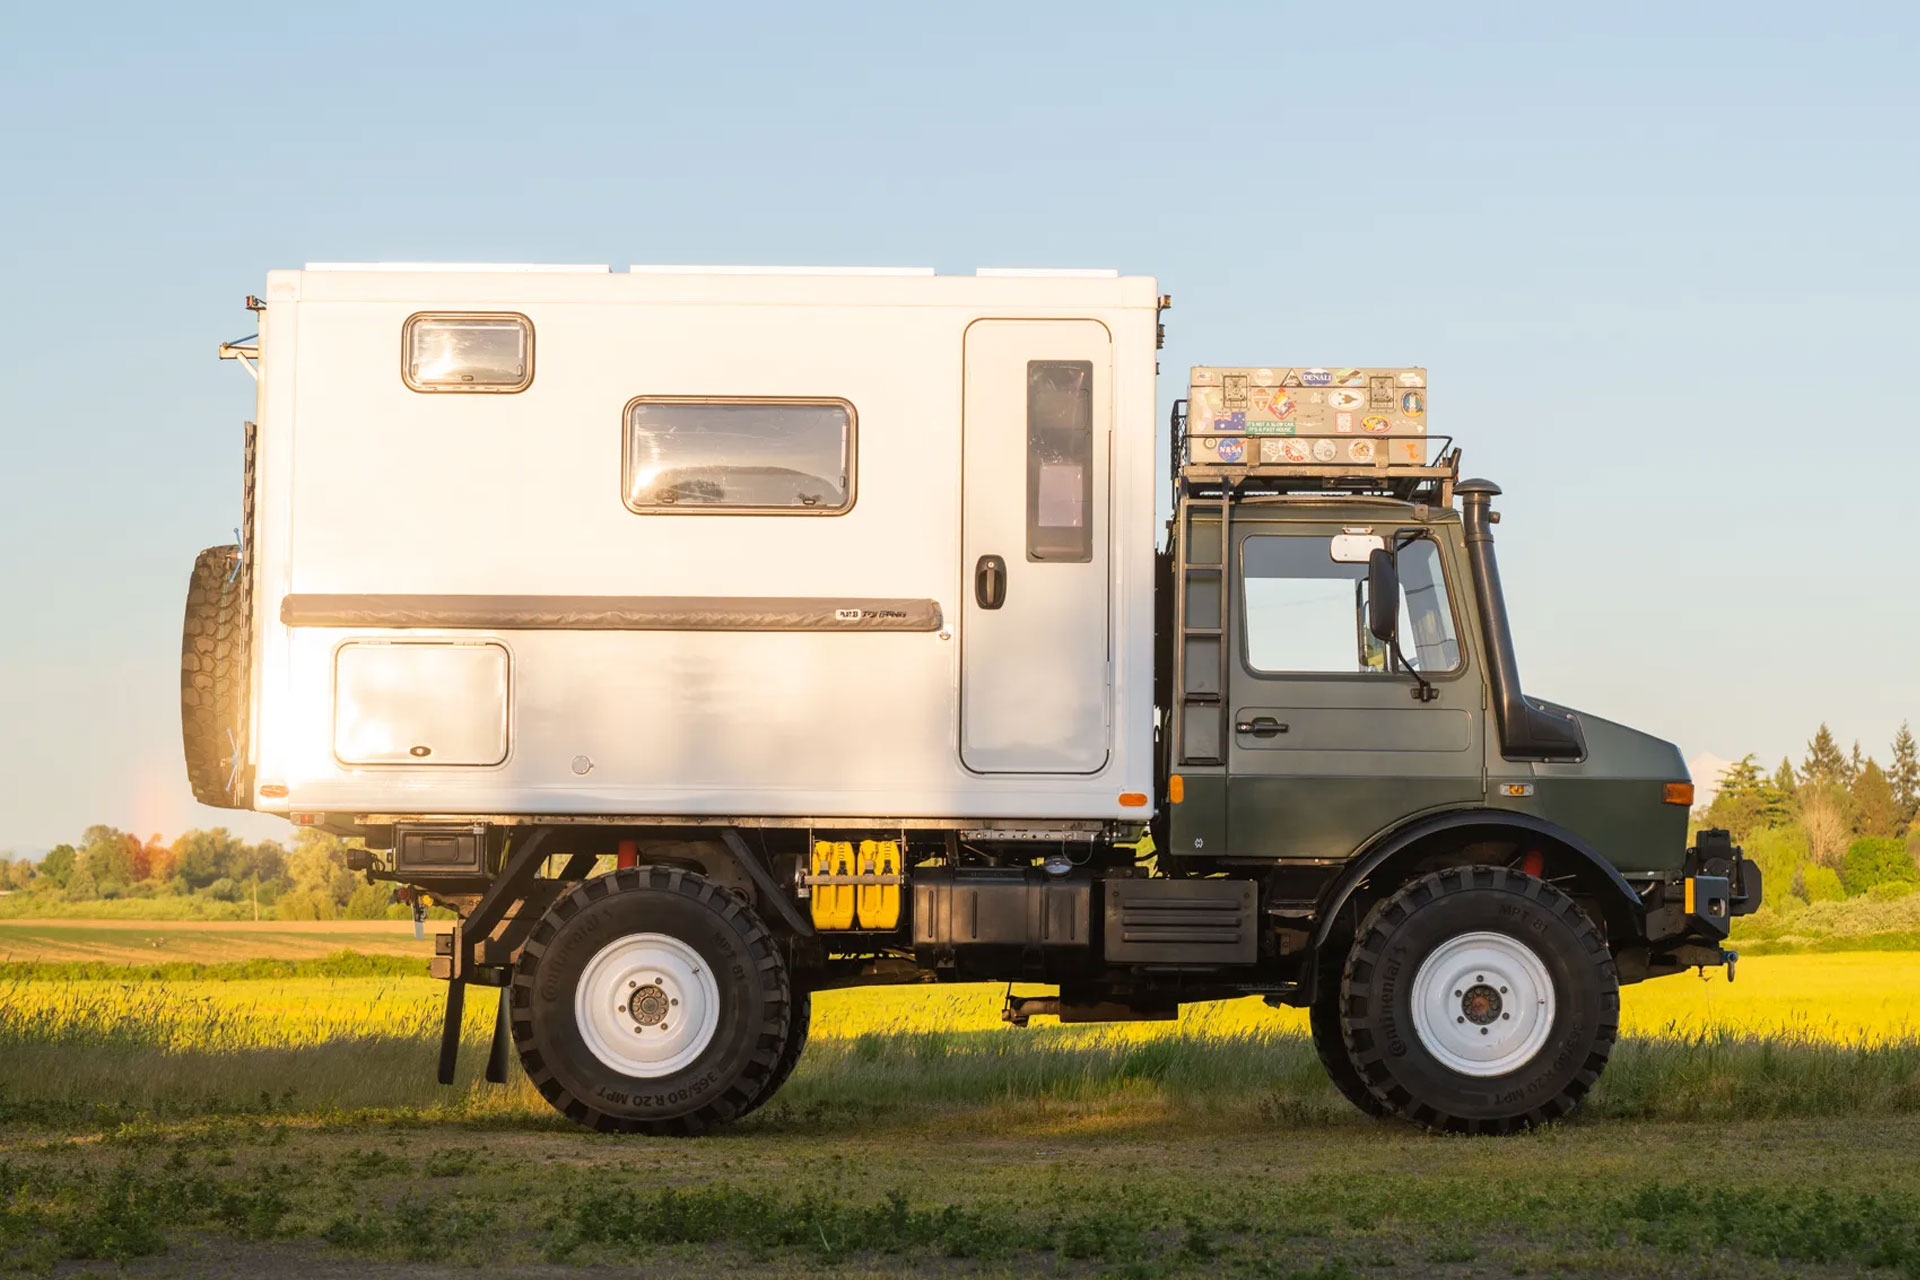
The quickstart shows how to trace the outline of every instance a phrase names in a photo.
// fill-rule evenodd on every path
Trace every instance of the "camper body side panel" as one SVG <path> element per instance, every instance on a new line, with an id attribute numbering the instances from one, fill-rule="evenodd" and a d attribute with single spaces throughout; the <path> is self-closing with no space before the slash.
<path id="1" fill-rule="evenodd" d="M 350 813 L 1027 818 L 1141 818 L 1145 809 L 1117 805 L 1121 792 L 1151 793 L 1153 282 L 1136 280 L 806 279 L 307 272 L 270 277 L 272 379 L 263 433 L 258 612 L 262 638 L 256 785 L 287 788 L 285 797 L 255 796 L 259 808 Z M 973 591 L 973 568 L 960 562 L 964 331 L 974 319 L 1063 316 L 1097 318 L 1114 333 L 1109 486 L 1110 749 L 1098 773 L 982 776 L 966 769 L 958 752 L 962 593 Z M 845 514 L 635 513 L 622 495 L 623 411 L 636 396 L 816 397 L 846 400 L 856 411 L 855 501 Z M 934 630 L 572 630 L 538 627 L 285 625 L 280 611 L 288 595 L 361 597 L 891 599 L 935 602 L 944 623 Z M 409 315 L 437 311 L 516 311 L 535 327 L 534 382 L 516 394 L 420 394 L 402 383 L 399 338 Z M 381 737 L 378 681 L 342 687 L 342 672 L 393 671 L 427 734 L 456 747 L 413 760 L 408 741 Z M 447 663 L 369 645 L 487 646 L 505 661 L 449 650 Z M 443 697 L 433 687 L 437 665 L 449 671 Z M 473 684 L 497 669 L 497 691 Z"/>

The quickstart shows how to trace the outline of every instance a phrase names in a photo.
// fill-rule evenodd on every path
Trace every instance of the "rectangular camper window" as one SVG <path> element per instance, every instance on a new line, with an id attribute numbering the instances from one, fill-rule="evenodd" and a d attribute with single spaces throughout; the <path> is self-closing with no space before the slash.
<path id="1" fill-rule="evenodd" d="M 1092 560 L 1093 462 L 1092 362 L 1082 361 L 1029 361 L 1027 368 L 1027 551 L 1029 561 L 1086 562 Z"/>
<path id="2" fill-rule="evenodd" d="M 418 392 L 518 392 L 530 385 L 533 375 L 533 331 L 531 321 L 523 315 L 504 313 L 442 314 L 415 314 L 405 324 L 403 339 L 403 376 L 407 386 Z"/>
<path id="3" fill-rule="evenodd" d="M 746 399 L 642 397 L 629 403 L 625 417 L 624 493 L 628 508 L 641 513 L 700 512 L 760 512 L 801 514 L 840 514 L 850 509 L 854 499 L 855 411 L 848 401 L 836 399 Z"/>
<path id="4" fill-rule="evenodd" d="M 1367 629 L 1366 563 L 1335 561 L 1326 536 L 1248 535 L 1242 544 L 1246 659 L 1259 673 L 1378 674 L 1390 671 L 1393 659 Z M 1438 547 L 1431 539 L 1420 538 L 1401 548 L 1397 558 L 1401 588 L 1399 635 L 1409 665 L 1430 676 L 1452 672 L 1460 667 L 1460 651 Z"/>

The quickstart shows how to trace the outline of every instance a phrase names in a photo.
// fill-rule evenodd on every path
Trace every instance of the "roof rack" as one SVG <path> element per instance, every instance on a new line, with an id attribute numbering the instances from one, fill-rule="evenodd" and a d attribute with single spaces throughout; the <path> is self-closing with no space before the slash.
<path id="1" fill-rule="evenodd" d="M 1420 436 L 1418 455 L 1431 461 L 1394 461 L 1387 444 L 1412 445 L 1408 437 L 1380 437 L 1376 460 L 1367 464 L 1259 460 L 1275 451 L 1272 442 L 1299 441 L 1311 449 L 1314 441 L 1352 442 L 1353 434 L 1310 433 L 1281 436 L 1241 432 L 1188 436 L 1186 399 L 1175 400 L 1170 420 L 1170 473 L 1176 496 L 1192 493 L 1340 494 L 1384 496 L 1445 507 L 1451 506 L 1462 454 L 1449 435 Z M 1212 457 L 1196 462 L 1189 442 L 1203 439 Z"/>

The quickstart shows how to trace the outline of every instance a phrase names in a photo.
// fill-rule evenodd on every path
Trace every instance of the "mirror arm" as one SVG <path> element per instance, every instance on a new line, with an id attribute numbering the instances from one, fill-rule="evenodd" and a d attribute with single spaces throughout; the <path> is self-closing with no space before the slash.
<path id="1" fill-rule="evenodd" d="M 1423 673 L 1408 662 L 1401 647 L 1397 626 L 1392 641 L 1392 652 L 1401 669 L 1414 677 L 1416 684 L 1411 693 L 1414 700 L 1424 703 L 1437 699 L 1438 693 L 1434 685 L 1425 677 Z M 1419 530 L 1404 530 L 1397 531 L 1393 540 L 1392 556 L 1396 566 L 1396 580 L 1398 576 L 1397 564 L 1399 552 L 1424 536 Z"/>

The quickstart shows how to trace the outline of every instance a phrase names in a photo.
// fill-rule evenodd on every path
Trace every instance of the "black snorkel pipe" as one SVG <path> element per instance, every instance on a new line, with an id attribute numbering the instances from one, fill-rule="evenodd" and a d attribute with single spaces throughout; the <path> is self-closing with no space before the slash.
<path id="1" fill-rule="evenodd" d="M 1469 479 L 1454 487 L 1462 500 L 1464 537 L 1484 638 L 1494 705 L 1499 725 L 1503 757 L 1512 760 L 1565 761 L 1585 757 L 1585 740 L 1575 719 L 1528 700 L 1522 692 L 1499 572 L 1494 552 L 1491 528 L 1498 516 L 1490 510 L 1491 499 L 1502 492 L 1497 485 L 1485 479 Z"/>

